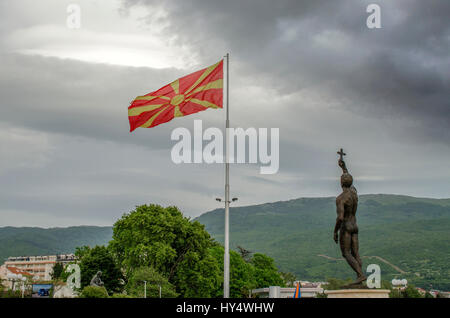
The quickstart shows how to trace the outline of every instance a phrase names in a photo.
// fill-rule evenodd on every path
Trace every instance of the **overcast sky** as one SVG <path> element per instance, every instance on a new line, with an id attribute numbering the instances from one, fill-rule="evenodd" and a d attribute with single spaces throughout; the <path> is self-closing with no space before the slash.
<path id="1" fill-rule="evenodd" d="M 173 164 L 169 153 L 175 142 L 169 139 L 175 127 L 185 127 L 193 131 L 193 119 L 202 119 L 204 127 L 224 127 L 224 110 L 209 110 L 174 120 L 154 128 L 129 132 L 127 108 L 135 97 L 155 90 L 182 76 L 215 63 L 230 52 L 230 112 L 232 127 L 278 127 L 280 131 L 280 170 L 274 175 L 259 175 L 259 165 L 231 165 L 231 196 L 240 198 L 237 205 L 247 205 L 310 196 L 335 196 L 340 192 L 336 150 L 344 147 L 347 163 L 359 193 L 387 193 L 440 198 L 450 196 L 450 2 L 446 0 L 328 1 L 218 0 L 212 1 L 26 0 L 2 0 L 0 6 L 0 225 L 27 226 L 112 225 L 122 214 L 145 202 L 179 206 L 185 215 L 193 217 L 220 206 L 214 199 L 223 195 L 224 167 L 219 164 Z M 368 29 L 366 6 L 375 2 L 381 6 L 381 29 Z M 72 3 L 79 4 L 81 11 L 81 29 L 67 28 L 67 6 Z"/>

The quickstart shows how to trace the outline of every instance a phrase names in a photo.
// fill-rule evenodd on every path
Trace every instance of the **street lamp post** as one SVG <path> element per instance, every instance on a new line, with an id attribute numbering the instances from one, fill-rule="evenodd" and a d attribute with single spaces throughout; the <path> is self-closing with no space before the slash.
<path id="1" fill-rule="evenodd" d="M 12 283 L 11 289 L 14 291 L 15 290 L 16 282 L 22 282 L 21 291 L 22 298 L 24 298 L 25 285 L 26 277 L 22 276 L 22 274 L 16 274 L 12 273 L 14 274 L 8 274 L 7 277 Z"/>
<path id="2" fill-rule="evenodd" d="M 144 298 L 146 298 L 146 287 L 147 281 L 144 281 Z"/>
<path id="3" fill-rule="evenodd" d="M 25 284 L 25 282 L 26 278 L 24 277 L 22 277 L 21 281 L 22 279 L 22 298 L 24 298 Z"/>

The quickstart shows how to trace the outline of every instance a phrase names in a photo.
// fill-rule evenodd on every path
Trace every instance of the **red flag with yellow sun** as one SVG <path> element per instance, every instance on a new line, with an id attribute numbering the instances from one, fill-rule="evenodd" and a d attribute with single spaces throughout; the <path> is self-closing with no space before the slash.
<path id="1" fill-rule="evenodd" d="M 171 83 L 155 91 L 143 96 L 137 96 L 128 109 L 128 114 L 130 126 L 130 133 L 138 127 L 149 128 L 169 121 L 176 117 L 180 117 L 203 111 L 210 108 L 223 108 L 223 59 L 217 63 L 206 68 L 178 79 Z"/>

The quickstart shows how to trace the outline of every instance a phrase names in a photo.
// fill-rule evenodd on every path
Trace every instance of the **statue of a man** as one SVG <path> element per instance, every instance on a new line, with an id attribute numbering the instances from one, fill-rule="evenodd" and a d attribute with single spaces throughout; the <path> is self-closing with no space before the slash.
<path id="1" fill-rule="evenodd" d="M 338 235 L 342 255 L 348 263 L 357 274 L 357 280 L 352 284 L 360 284 L 367 279 L 362 270 L 362 262 L 359 254 L 358 229 L 356 221 L 356 214 L 358 202 L 358 198 L 356 188 L 352 185 L 353 181 L 352 177 L 348 172 L 343 157 L 345 154 L 342 149 L 337 153 L 341 156 L 337 164 L 342 168 L 343 172 L 341 179 L 341 185 L 343 192 L 336 198 L 337 216 L 333 238 L 337 245 L 338 242 Z"/>
<path id="2" fill-rule="evenodd" d="M 103 287 L 104 285 L 103 281 L 101 279 L 102 272 L 100 271 L 98 271 L 91 280 L 90 282 L 90 286 L 92 286 Z"/>

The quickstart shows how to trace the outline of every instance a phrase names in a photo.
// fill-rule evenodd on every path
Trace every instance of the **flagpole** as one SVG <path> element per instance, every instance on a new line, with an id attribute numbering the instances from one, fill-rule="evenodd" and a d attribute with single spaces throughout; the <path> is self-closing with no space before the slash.
<path id="1" fill-rule="evenodd" d="M 230 197 L 229 192 L 230 188 L 229 181 L 229 151 L 228 147 L 229 143 L 229 111 L 229 53 L 227 53 L 225 57 L 226 59 L 226 110 L 226 129 L 225 152 L 225 220 L 224 251 L 224 298 L 229 298 L 229 290 L 230 268 L 229 239 L 229 211 Z"/>

